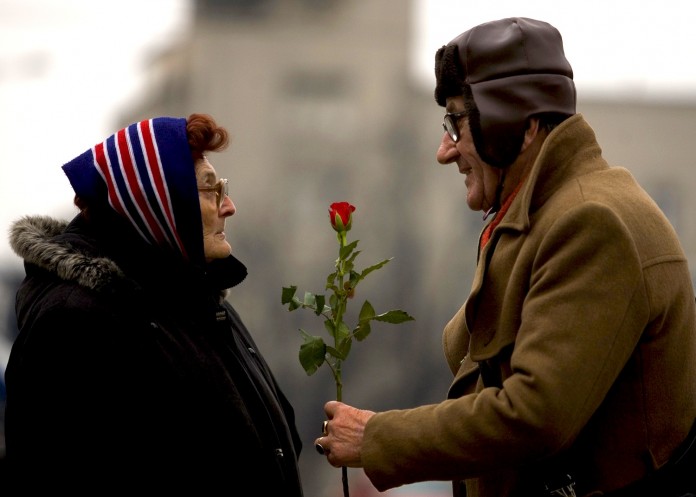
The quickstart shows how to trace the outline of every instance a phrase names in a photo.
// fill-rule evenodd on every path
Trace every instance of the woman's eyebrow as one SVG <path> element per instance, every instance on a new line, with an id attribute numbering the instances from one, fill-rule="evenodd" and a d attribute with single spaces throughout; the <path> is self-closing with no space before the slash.
<path id="1" fill-rule="evenodd" d="M 201 174 L 198 179 L 200 182 L 212 184 L 215 183 L 216 179 L 216 173 L 211 170 L 207 170 Z"/>

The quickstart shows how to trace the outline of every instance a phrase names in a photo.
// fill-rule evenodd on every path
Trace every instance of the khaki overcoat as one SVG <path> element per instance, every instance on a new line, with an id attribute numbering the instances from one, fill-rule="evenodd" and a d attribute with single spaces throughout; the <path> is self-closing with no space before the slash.
<path id="1" fill-rule="evenodd" d="M 438 404 L 378 413 L 366 424 L 362 457 L 365 472 L 378 490 L 424 480 L 452 480 L 455 496 L 461 492 L 460 480 L 465 480 L 468 497 L 543 496 L 543 486 L 571 475 L 578 496 L 599 495 L 633 482 L 663 465 L 687 434 L 696 416 L 696 306 L 688 263 L 675 231 L 661 210 L 625 168 L 608 166 L 589 124 L 580 113 L 563 122 L 548 136 L 520 192 L 480 253 L 470 295 L 443 332 L 444 353 L 454 377 L 447 399 Z"/>

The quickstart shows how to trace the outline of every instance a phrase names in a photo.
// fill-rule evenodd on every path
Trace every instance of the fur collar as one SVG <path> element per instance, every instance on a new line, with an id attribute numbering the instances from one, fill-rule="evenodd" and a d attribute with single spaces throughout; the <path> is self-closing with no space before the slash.
<path id="1" fill-rule="evenodd" d="M 109 285 L 116 280 L 124 279 L 124 274 L 115 262 L 108 258 L 95 256 L 79 249 L 67 241 L 65 237 L 61 237 L 69 223 L 46 216 L 26 216 L 12 223 L 10 230 L 10 244 L 14 252 L 27 263 L 35 265 L 57 276 L 62 280 L 71 281 L 88 288 L 96 290 Z"/>
<path id="2" fill-rule="evenodd" d="M 12 223 L 10 230 L 10 244 L 14 252 L 27 263 L 38 267 L 63 279 L 93 290 L 110 291 L 146 284 L 150 286 L 179 285 L 193 291 L 202 285 L 225 298 L 228 289 L 241 283 L 247 276 L 246 266 L 231 255 L 225 259 L 216 260 L 206 265 L 205 270 L 179 262 L 180 266 L 175 268 L 176 261 L 163 259 L 161 253 L 153 252 L 148 255 L 145 250 L 137 251 L 137 259 L 119 258 L 115 259 L 104 256 L 97 242 L 73 231 L 72 224 L 46 216 L 26 216 Z M 137 282 L 132 279 L 135 274 Z"/>

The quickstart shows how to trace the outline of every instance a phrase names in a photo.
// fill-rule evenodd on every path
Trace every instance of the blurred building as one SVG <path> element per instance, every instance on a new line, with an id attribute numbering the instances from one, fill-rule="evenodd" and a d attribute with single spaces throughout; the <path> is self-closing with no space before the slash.
<path id="1" fill-rule="evenodd" d="M 400 307 L 416 317 L 416 322 L 397 325 L 376 324 L 369 339 L 355 345 L 344 367 L 344 400 L 375 409 L 402 407 L 443 399 L 449 380 L 440 349 L 440 330 L 462 301 L 474 264 L 477 218 L 466 211 L 462 183 L 453 188 L 451 182 L 460 177 L 433 162 L 440 133 L 441 112 L 434 103 L 431 90 L 416 87 L 409 75 L 412 18 L 409 3 L 397 0 L 379 2 L 294 0 L 276 1 L 196 1 L 196 16 L 189 41 L 152 59 L 149 91 L 124 115 L 118 126 L 152 115 L 209 112 L 233 133 L 231 149 L 210 159 L 220 174 L 229 178 L 231 194 L 239 210 L 226 227 L 236 255 L 248 265 L 250 277 L 231 293 L 230 299 L 241 312 L 295 404 L 305 447 L 301 460 L 308 496 L 331 495 L 329 489 L 340 493 L 340 474 L 315 453 L 312 444 L 323 417 L 322 404 L 337 394 L 327 367 L 308 378 L 299 362 L 300 327 L 313 334 L 325 334 L 323 322 L 310 312 L 289 314 L 280 302 L 281 287 L 295 284 L 302 290 L 322 293 L 337 254 L 336 237 L 328 222 L 328 206 L 335 201 L 349 201 L 357 207 L 350 239 L 360 240 L 356 267 L 363 268 L 392 256 L 391 262 L 361 282 L 354 306 L 368 298 L 378 312 Z"/>

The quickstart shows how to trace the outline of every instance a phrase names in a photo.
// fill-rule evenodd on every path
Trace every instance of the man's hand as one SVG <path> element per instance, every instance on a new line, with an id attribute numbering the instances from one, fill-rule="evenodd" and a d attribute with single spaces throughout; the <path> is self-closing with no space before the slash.
<path id="1" fill-rule="evenodd" d="M 337 401 L 330 401 L 325 404 L 324 409 L 328 420 L 323 423 L 323 435 L 314 441 L 318 451 L 326 456 L 329 463 L 335 467 L 351 467 L 358 468 L 362 467 L 361 457 L 364 429 L 369 419 L 375 414 L 373 411 L 361 410 Z"/>

